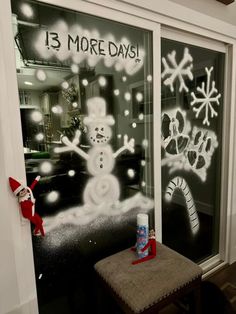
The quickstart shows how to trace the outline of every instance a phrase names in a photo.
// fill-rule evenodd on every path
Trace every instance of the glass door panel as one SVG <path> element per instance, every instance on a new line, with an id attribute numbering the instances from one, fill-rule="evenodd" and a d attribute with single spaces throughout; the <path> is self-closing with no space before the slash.
<path id="1" fill-rule="evenodd" d="M 40 314 L 49 313 L 95 313 L 93 278 L 93 266 L 96 261 L 110 254 L 133 245 L 136 239 L 136 217 L 139 212 L 150 214 L 150 227 L 154 226 L 152 135 L 153 122 L 152 83 L 152 32 L 135 27 L 89 15 L 33 1 L 12 0 L 12 5 L 17 71 L 26 173 L 29 186 L 37 175 L 42 176 L 34 191 L 36 202 L 36 211 L 44 220 L 45 237 L 33 237 L 33 244 L 37 289 Z"/>
<path id="2" fill-rule="evenodd" d="M 221 163 L 222 127 L 224 103 L 224 68 L 225 54 L 223 53 L 163 38 L 161 47 L 162 61 L 161 109 L 162 113 L 161 121 L 162 143 L 162 217 L 163 243 L 184 255 L 197 262 L 201 262 L 219 253 L 220 200 L 221 180 Z"/>

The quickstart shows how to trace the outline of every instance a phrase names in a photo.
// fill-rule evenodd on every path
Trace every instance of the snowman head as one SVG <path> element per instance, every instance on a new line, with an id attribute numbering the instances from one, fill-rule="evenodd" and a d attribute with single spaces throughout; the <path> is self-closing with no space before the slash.
<path id="1" fill-rule="evenodd" d="M 111 138 L 112 134 L 112 132 L 111 127 L 104 123 L 91 123 L 88 127 L 88 136 L 89 140 L 92 145 L 100 145 L 108 143 Z"/>
<path id="2" fill-rule="evenodd" d="M 104 99 L 100 97 L 92 97 L 94 98 L 90 98 L 87 102 L 88 111 L 88 115 L 84 119 L 84 124 L 88 126 L 88 136 L 89 140 L 92 145 L 103 145 L 109 142 L 110 139 L 112 135 L 111 125 L 114 125 L 115 122 L 113 116 L 109 115 L 106 115 L 106 103 Z"/>

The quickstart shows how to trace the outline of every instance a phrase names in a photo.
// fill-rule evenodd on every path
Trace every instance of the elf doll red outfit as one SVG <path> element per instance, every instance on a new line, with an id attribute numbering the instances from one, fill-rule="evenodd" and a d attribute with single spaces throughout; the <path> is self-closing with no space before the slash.
<path id="1" fill-rule="evenodd" d="M 149 253 L 146 257 L 141 258 L 132 262 L 133 265 L 147 261 L 151 259 L 155 258 L 157 252 L 156 251 L 156 245 L 155 232 L 152 228 L 149 233 L 149 240 L 147 244 L 142 248 L 141 252 L 143 252 L 150 248 Z M 132 249 L 133 251 L 133 248 Z"/>
<path id="2" fill-rule="evenodd" d="M 34 234 L 36 235 L 40 232 L 43 237 L 45 235 L 43 225 L 43 221 L 41 217 L 35 212 L 35 199 L 33 195 L 32 191 L 40 179 L 40 176 L 37 176 L 30 186 L 31 187 L 26 187 L 11 177 L 9 179 L 9 183 L 14 195 L 18 197 L 18 199 L 21 209 L 23 217 L 28 219 L 35 225 Z"/>

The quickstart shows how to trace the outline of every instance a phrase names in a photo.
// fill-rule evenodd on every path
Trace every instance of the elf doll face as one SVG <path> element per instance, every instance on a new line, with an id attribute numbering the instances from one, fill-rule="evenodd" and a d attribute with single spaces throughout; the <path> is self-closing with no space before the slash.
<path id="1" fill-rule="evenodd" d="M 155 238 L 155 232 L 152 228 L 149 233 L 149 239 L 151 239 Z"/>
<path id="2" fill-rule="evenodd" d="M 88 137 L 92 145 L 103 145 L 109 142 L 111 138 L 112 134 L 112 132 L 111 127 L 104 123 L 93 123 L 95 124 L 91 124 L 88 128 Z"/>
<path id="3" fill-rule="evenodd" d="M 30 194 L 27 188 L 23 188 L 18 194 L 18 196 L 19 200 L 26 199 L 28 199 L 30 196 Z"/>
<path id="4" fill-rule="evenodd" d="M 25 188 L 23 188 L 19 193 L 19 197 L 21 197 L 25 196 L 28 192 L 29 191 Z"/>

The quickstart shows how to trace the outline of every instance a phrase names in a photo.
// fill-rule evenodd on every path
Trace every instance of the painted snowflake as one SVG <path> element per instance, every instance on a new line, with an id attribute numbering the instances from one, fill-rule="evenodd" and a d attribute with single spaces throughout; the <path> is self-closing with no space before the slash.
<path id="1" fill-rule="evenodd" d="M 161 77 L 163 78 L 168 77 L 163 81 L 164 85 L 169 86 L 172 93 L 174 91 L 174 87 L 173 85 L 177 78 L 178 79 L 180 84 L 179 88 L 179 92 L 183 91 L 184 89 L 187 93 L 189 91 L 188 87 L 186 85 L 184 80 L 184 76 L 186 76 L 191 80 L 193 80 L 193 75 L 191 71 L 193 67 L 193 59 L 189 52 L 189 48 L 185 48 L 183 57 L 179 64 L 177 64 L 176 59 L 176 51 L 174 50 L 169 54 L 167 55 L 168 61 L 169 59 L 170 67 L 168 64 L 166 58 L 162 57 L 162 62 L 164 67 L 164 71 L 162 72 Z"/>
<path id="2" fill-rule="evenodd" d="M 212 103 L 217 103 L 215 104 L 219 105 L 219 99 L 221 95 L 215 87 L 215 81 L 212 81 L 212 83 L 210 87 L 211 79 L 211 72 L 213 71 L 213 67 L 212 66 L 209 70 L 206 66 L 205 70 L 207 74 L 207 78 L 206 87 L 205 86 L 205 82 L 202 82 L 202 86 L 201 87 L 197 87 L 197 91 L 204 97 L 196 97 L 195 93 L 193 92 L 192 91 L 191 95 L 193 99 L 191 103 L 191 106 L 193 106 L 193 110 L 196 114 L 195 115 L 197 119 L 202 110 L 203 112 L 205 109 L 205 117 L 203 121 L 203 125 L 207 125 L 208 126 L 210 125 L 209 118 L 209 112 L 211 116 L 211 118 L 218 116 L 218 115 L 214 108 L 213 107 Z M 213 95 L 217 93 L 219 93 L 217 95 L 213 96 Z M 200 106 L 197 105 L 200 104 Z"/>

